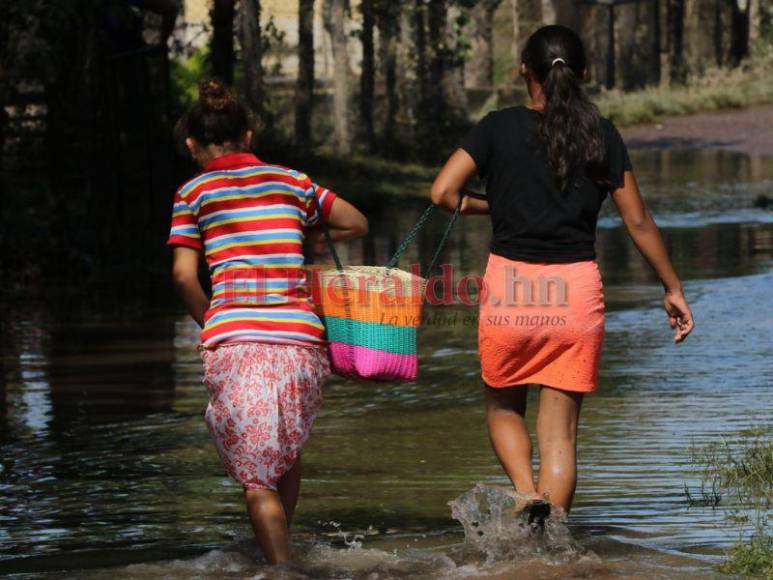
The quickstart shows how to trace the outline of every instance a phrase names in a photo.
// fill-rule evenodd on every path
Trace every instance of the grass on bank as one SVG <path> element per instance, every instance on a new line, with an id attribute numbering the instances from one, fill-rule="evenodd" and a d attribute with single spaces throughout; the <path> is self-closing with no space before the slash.
<path id="1" fill-rule="evenodd" d="M 720 572 L 748 577 L 773 578 L 773 528 L 771 524 L 773 501 L 773 428 L 749 430 L 739 433 L 738 438 L 732 442 L 726 440 L 704 447 L 691 450 L 690 462 L 699 469 L 703 477 L 702 489 L 710 487 L 714 496 L 733 503 L 728 508 L 728 522 L 747 528 L 751 525 L 752 533 L 739 533 L 739 539 L 727 554 L 727 558 L 720 566 Z M 688 502 L 691 496 L 687 491 Z"/>
<path id="2" fill-rule="evenodd" d="M 767 534 L 764 530 L 760 532 L 755 532 L 745 541 L 739 540 L 728 553 L 728 559 L 719 566 L 719 570 L 726 574 L 732 574 L 750 578 L 773 578 L 773 536 L 768 529 Z"/>
<path id="3" fill-rule="evenodd" d="M 750 107 L 773 102 L 773 42 L 759 44 L 753 55 L 736 68 L 711 68 L 701 75 L 691 77 L 686 84 L 667 87 L 654 87 L 632 92 L 610 91 L 597 97 L 596 101 L 603 114 L 619 126 L 627 126 L 652 123 L 664 117 Z"/>
<path id="4" fill-rule="evenodd" d="M 693 75 L 685 85 L 675 85 L 668 87 L 653 87 L 631 92 L 612 91 L 601 94 L 594 99 L 603 114 L 620 127 L 658 122 L 665 117 L 707 112 L 746 108 L 752 106 L 773 103 L 773 41 L 758 43 L 753 55 L 736 68 L 713 67 L 700 76 Z M 416 164 L 408 164 L 365 153 L 356 154 L 344 160 L 324 150 L 316 155 L 302 160 L 309 173 L 332 178 L 332 186 L 339 182 L 344 190 L 358 191 L 362 188 L 369 188 L 368 194 L 375 193 L 413 195 L 426 195 L 439 167 Z M 478 107 L 479 116 L 498 105 L 497 95 L 493 94 Z"/>

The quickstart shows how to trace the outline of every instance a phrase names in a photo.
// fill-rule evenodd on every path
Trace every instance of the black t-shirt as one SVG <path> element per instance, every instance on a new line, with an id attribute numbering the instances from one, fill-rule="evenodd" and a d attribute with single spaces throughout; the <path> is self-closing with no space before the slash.
<path id="1" fill-rule="evenodd" d="M 491 252 L 511 259 L 535 262 L 571 262 L 595 259 L 596 224 L 601 205 L 610 191 L 622 186 L 625 172 L 632 168 L 626 147 L 619 133 L 609 120 L 602 118 L 601 124 L 606 150 L 605 163 L 608 167 L 607 178 L 612 187 L 601 187 L 587 176 L 583 167 L 576 168 L 569 185 L 562 193 L 555 184 L 555 172 L 548 161 L 546 148 L 538 133 L 540 113 L 524 106 L 519 106 L 490 112 L 470 131 L 461 146 L 475 161 L 480 176 L 487 180 L 486 193 L 492 219 L 493 235 L 490 248 Z"/>

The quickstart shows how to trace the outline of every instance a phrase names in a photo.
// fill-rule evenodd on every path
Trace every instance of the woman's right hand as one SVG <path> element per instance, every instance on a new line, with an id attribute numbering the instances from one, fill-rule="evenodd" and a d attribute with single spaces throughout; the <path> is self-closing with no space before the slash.
<path id="1" fill-rule="evenodd" d="M 674 291 L 672 292 L 666 292 L 664 299 L 664 306 L 668 315 L 670 327 L 676 330 L 674 338 L 675 343 L 681 343 L 691 332 L 695 325 L 693 316 L 689 305 L 682 291 Z"/>
<path id="2" fill-rule="evenodd" d="M 466 194 L 462 200 L 460 211 L 461 215 L 484 215 L 490 213 L 489 203 L 484 199 L 473 197 Z"/>

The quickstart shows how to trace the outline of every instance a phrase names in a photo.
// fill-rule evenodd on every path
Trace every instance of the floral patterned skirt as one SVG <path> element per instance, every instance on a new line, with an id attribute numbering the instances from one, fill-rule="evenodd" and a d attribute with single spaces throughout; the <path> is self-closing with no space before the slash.
<path id="1" fill-rule="evenodd" d="M 205 419 L 221 459 L 228 473 L 247 490 L 265 489 L 276 490 L 277 482 L 294 464 L 310 433 L 314 419 L 322 401 L 322 384 L 330 371 L 326 350 L 321 347 L 255 343 L 238 343 L 200 350 L 204 366 L 204 381 L 209 393 L 209 403 L 205 412 Z"/>

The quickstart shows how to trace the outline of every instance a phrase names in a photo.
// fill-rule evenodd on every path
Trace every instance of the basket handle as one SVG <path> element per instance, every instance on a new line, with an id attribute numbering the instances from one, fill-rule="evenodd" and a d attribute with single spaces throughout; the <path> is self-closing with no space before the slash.
<path id="1" fill-rule="evenodd" d="M 436 205 L 430 204 L 424 211 L 398 247 L 385 267 L 389 269 L 395 268 L 400 258 L 419 233 L 425 226 L 436 209 Z M 424 277 L 429 276 L 434 269 L 453 228 L 461 213 L 462 200 L 467 193 L 465 190 L 461 190 L 459 200 L 455 209 L 442 235 L 428 267 Z M 318 209 L 321 223 L 326 243 L 336 266 L 337 270 L 343 271 L 343 266 L 330 234 L 329 224 L 324 219 L 321 207 Z"/>
<path id="2" fill-rule="evenodd" d="M 420 217 L 416 224 L 412 227 L 387 264 L 387 268 L 395 268 L 399 259 L 426 224 L 434 212 L 437 208 L 435 204 L 430 204 Z M 453 227 L 461 214 L 461 207 L 466 191 L 462 190 L 456 207 L 442 235 L 430 262 L 429 266 L 425 272 L 425 278 L 431 274 L 435 267 Z"/>
<path id="3" fill-rule="evenodd" d="M 323 231 L 327 246 L 333 258 L 335 264 L 338 271 L 343 271 L 343 266 L 330 234 L 330 229 L 328 224 L 323 221 L 322 224 Z"/>
<path id="4" fill-rule="evenodd" d="M 338 253 L 336 249 L 330 233 L 330 227 L 326 220 L 325 221 L 323 210 L 319 203 L 316 194 L 316 186 L 314 186 L 314 203 L 316 204 L 319 215 L 319 221 L 322 227 L 323 232 L 328 249 L 334 261 L 337 270 L 342 271 L 344 269 Z"/>

